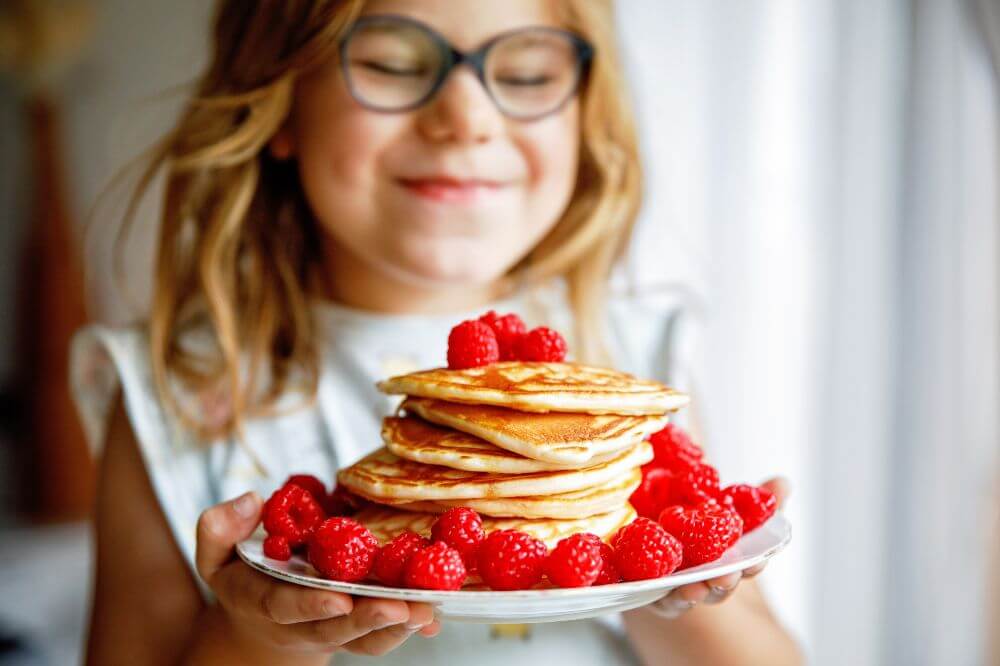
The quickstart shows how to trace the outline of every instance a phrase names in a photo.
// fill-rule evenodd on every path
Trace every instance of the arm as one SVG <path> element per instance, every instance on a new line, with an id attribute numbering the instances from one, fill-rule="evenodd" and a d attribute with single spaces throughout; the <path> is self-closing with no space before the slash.
<path id="1" fill-rule="evenodd" d="M 771 614 L 755 580 L 744 581 L 725 603 L 701 606 L 680 614 L 674 619 L 667 619 L 648 609 L 633 610 L 624 614 L 626 631 L 641 661 L 647 664 L 668 663 L 680 666 L 708 664 L 745 666 L 755 664 L 772 666 L 802 664 L 804 659 L 797 645 Z M 694 597 L 697 593 L 689 591 L 684 595 Z"/>
<path id="2" fill-rule="evenodd" d="M 750 570 L 676 588 L 663 600 L 654 604 L 659 610 L 654 611 L 647 607 L 627 612 L 623 616 L 627 632 L 634 647 L 645 664 L 661 663 L 666 659 L 672 664 L 764 664 L 768 665 L 801 664 L 804 660 L 797 645 L 772 615 L 755 580 L 740 582 L 742 578 L 750 579 L 763 569 L 761 565 Z M 778 498 L 779 506 L 783 504 L 787 491 L 783 483 L 774 480 L 766 484 Z"/>
<path id="3" fill-rule="evenodd" d="M 234 545 L 251 534 L 260 520 L 261 499 L 252 493 L 211 508 L 202 514 L 198 527 L 198 570 L 217 596 L 219 603 L 205 604 L 194 579 L 174 541 L 148 479 L 131 427 L 119 401 L 114 412 L 101 465 L 96 517 L 97 571 L 87 653 L 87 664 L 128 663 L 157 664 L 326 664 L 332 652 L 342 649 L 365 654 L 384 654 L 416 632 L 432 637 L 439 629 L 430 606 L 378 599 L 353 600 L 349 596 L 282 583 L 260 574 L 234 558 Z"/>
<path id="4" fill-rule="evenodd" d="M 637 609 L 623 614 L 626 631 L 637 654 L 646 664 L 667 663 L 683 665 L 715 664 L 766 665 L 800 664 L 805 661 L 799 647 L 771 613 L 756 581 L 748 580 L 741 584 L 741 579 L 753 577 L 763 569 L 763 565 L 753 569 L 677 588 L 655 605 L 655 611 L 649 607 Z M 787 481 L 776 479 L 763 484 L 774 493 L 780 509 L 788 494 Z M 692 411 L 690 429 L 696 441 L 701 441 L 699 413 Z"/>
<path id="5" fill-rule="evenodd" d="M 158 664 L 176 663 L 203 607 L 200 593 L 175 543 L 152 490 L 124 410 L 118 400 L 109 427 L 108 437 L 100 465 L 95 517 L 96 545 L 96 577 L 87 650 L 87 664 L 133 663 Z"/>

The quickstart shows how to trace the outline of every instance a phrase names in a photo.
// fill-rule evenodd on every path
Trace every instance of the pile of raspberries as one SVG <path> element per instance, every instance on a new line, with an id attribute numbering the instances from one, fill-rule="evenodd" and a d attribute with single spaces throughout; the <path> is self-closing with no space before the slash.
<path id="1" fill-rule="evenodd" d="M 382 546 L 368 529 L 348 515 L 358 508 L 357 500 L 338 487 L 328 495 L 322 482 L 310 475 L 293 475 L 264 505 L 263 524 L 268 536 L 264 542 L 264 555 L 277 560 L 289 560 L 293 551 L 301 551 L 323 577 L 351 583 L 371 578 L 387 586 L 458 591 L 472 574 L 493 590 L 516 590 L 533 588 L 545 579 L 555 587 L 580 587 L 655 578 L 717 559 L 743 535 L 764 523 L 776 510 L 776 499 L 767 489 L 741 484 L 719 488 L 717 470 L 702 461 L 703 453 L 682 429 L 672 424 L 650 437 L 656 457 L 643 468 L 643 481 L 630 499 L 640 517 L 620 529 L 607 544 L 594 534 L 578 533 L 563 539 L 550 551 L 541 540 L 517 530 L 498 530 L 486 535 L 480 515 L 466 507 L 455 507 L 442 514 L 433 525 L 429 539 L 407 530 Z"/>
<path id="2" fill-rule="evenodd" d="M 447 360 L 449 369 L 460 369 L 483 366 L 500 361 L 559 362 L 564 361 L 567 351 L 567 345 L 562 335 L 553 329 L 541 326 L 529 331 L 521 318 L 513 313 L 501 316 L 492 310 L 476 319 L 464 321 L 452 328 L 448 338 Z"/>

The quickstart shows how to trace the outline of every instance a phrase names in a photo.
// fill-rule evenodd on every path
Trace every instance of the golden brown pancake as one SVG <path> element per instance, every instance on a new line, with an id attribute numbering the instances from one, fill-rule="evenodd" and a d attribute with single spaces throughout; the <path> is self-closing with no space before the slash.
<path id="1" fill-rule="evenodd" d="M 532 413 L 489 405 L 474 405 L 424 398 L 409 397 L 401 404 L 401 408 L 428 421 L 476 436 L 489 443 L 527 458 L 552 463 L 563 468 L 581 467 L 596 463 L 610 454 L 631 447 L 666 425 L 668 418 L 663 415 L 634 415 L 571 413 L 564 412 Z"/>
<path id="2" fill-rule="evenodd" d="M 470 471 L 515 474 L 584 467 L 609 460 L 619 454 L 618 450 L 597 455 L 578 464 L 555 463 L 528 458 L 490 443 L 478 437 L 455 430 L 434 425 L 414 416 L 395 418 L 395 423 L 383 428 L 383 440 L 387 448 L 399 457 L 412 461 Z"/>
<path id="3" fill-rule="evenodd" d="M 626 504 L 630 496 L 641 483 L 641 471 L 637 468 L 632 473 L 606 483 L 576 491 L 546 496 L 538 496 L 511 498 L 454 500 L 436 502 L 446 509 L 455 506 L 467 506 L 481 514 L 498 517 L 571 519 L 583 518 L 608 512 Z"/>
<path id="4" fill-rule="evenodd" d="M 659 415 L 684 407 L 688 401 L 687 396 L 656 382 L 639 379 L 626 373 L 572 363 L 547 363 L 508 361 L 460 370 L 438 368 L 394 377 L 376 384 L 385 393 L 433 398 L 452 402 L 493 405 L 529 412 L 578 412 L 594 414 L 648 414 Z"/>
<path id="5" fill-rule="evenodd" d="M 630 475 L 593 487 L 556 495 L 506 498 L 408 502 L 404 500 L 393 500 L 380 502 L 398 509 L 407 511 L 439 514 L 452 507 L 463 506 L 473 509 L 481 514 L 500 517 L 537 518 L 553 518 L 562 519 L 583 518 L 611 511 L 626 503 L 641 481 L 641 470 L 635 469 Z"/>
<path id="6" fill-rule="evenodd" d="M 618 529 L 634 520 L 636 514 L 630 505 L 625 504 L 609 512 L 581 519 L 532 519 L 483 517 L 483 525 L 487 533 L 502 529 L 514 529 L 526 532 L 545 542 L 551 549 L 563 538 L 579 532 L 590 532 L 605 540 L 610 539 Z M 367 527 L 381 543 L 385 543 L 404 531 L 410 530 L 428 537 L 437 514 L 401 511 L 392 507 L 370 506 L 352 516 Z"/>
<path id="7" fill-rule="evenodd" d="M 506 474 L 471 472 L 405 460 L 382 448 L 339 472 L 337 478 L 347 489 L 364 497 L 381 502 L 404 500 L 415 501 L 434 500 L 481 499 L 557 494 L 583 489 L 621 478 L 652 459 L 652 446 L 647 442 L 642 442 L 613 459 L 587 468 L 570 470 L 533 472 L 524 474 Z"/>

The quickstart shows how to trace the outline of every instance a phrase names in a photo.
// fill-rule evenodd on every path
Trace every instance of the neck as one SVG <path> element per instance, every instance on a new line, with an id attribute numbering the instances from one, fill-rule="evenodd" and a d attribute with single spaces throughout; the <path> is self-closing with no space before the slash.
<path id="1" fill-rule="evenodd" d="M 503 279 L 484 284 L 469 284 L 456 287 L 425 285 L 401 279 L 378 270 L 336 243 L 328 242 L 323 246 L 324 268 L 322 279 L 324 296 L 330 300 L 343 305 L 363 310 L 388 314 L 444 314 L 475 309 L 504 296 L 509 292 L 508 282 Z"/>

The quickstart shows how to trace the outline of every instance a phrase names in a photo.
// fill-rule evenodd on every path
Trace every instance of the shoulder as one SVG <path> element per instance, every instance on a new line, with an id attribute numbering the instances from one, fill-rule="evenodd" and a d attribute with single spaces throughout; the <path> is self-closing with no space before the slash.
<path id="1" fill-rule="evenodd" d="M 213 486 L 204 467 L 209 458 L 203 442 L 165 407 L 161 400 L 153 375 L 148 330 L 142 324 L 125 327 L 91 325 L 77 332 L 71 343 L 69 370 L 70 389 L 88 442 L 95 458 L 120 459 L 115 450 L 105 450 L 110 440 L 120 441 L 123 432 L 128 434 L 151 486 L 181 551 L 189 561 L 193 561 L 195 525 L 199 512 L 214 501 Z"/>
<path id="2" fill-rule="evenodd" d="M 94 452 L 99 452 L 105 440 L 115 400 L 120 392 L 130 411 L 142 411 L 142 401 L 152 398 L 154 391 L 146 326 L 138 325 L 118 328 L 91 324 L 77 332 L 71 341 L 69 371 L 70 391 L 76 403 L 87 440 Z"/>

